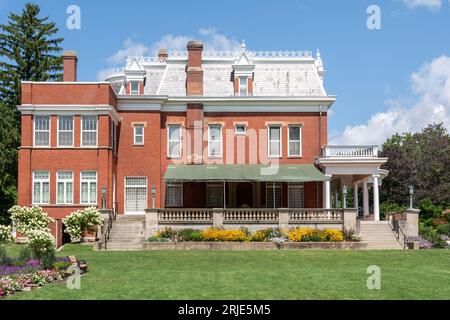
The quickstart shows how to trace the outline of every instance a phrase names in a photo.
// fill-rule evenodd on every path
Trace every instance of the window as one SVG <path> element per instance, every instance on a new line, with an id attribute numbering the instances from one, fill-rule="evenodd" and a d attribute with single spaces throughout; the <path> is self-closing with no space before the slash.
<path id="1" fill-rule="evenodd" d="M 246 133 L 246 125 L 244 124 L 236 124 L 235 127 L 235 134 L 238 135 L 245 135 Z"/>
<path id="2" fill-rule="evenodd" d="M 137 145 L 143 145 L 144 143 L 144 125 L 142 124 L 138 124 L 134 125 L 134 144 Z"/>
<path id="3" fill-rule="evenodd" d="M 288 156 L 295 157 L 301 157 L 301 127 L 298 125 L 293 125 L 288 127 Z"/>
<path id="4" fill-rule="evenodd" d="M 97 204 L 97 171 L 81 171 L 80 176 L 80 204 Z"/>
<path id="5" fill-rule="evenodd" d="M 125 213 L 136 213 L 143 212 L 147 207 L 147 177 L 125 177 Z"/>
<path id="6" fill-rule="evenodd" d="M 183 187 L 182 183 L 168 183 L 166 189 L 166 206 L 169 207 L 178 207 L 182 206 L 183 190 L 182 186 Z"/>
<path id="7" fill-rule="evenodd" d="M 72 204 L 73 202 L 73 173 L 69 171 L 59 171 L 61 172 L 57 172 L 57 204 Z"/>
<path id="8" fill-rule="evenodd" d="M 179 125 L 169 125 L 168 128 L 168 157 L 173 158 L 177 158 L 181 157 L 181 126 Z"/>
<path id="9" fill-rule="evenodd" d="M 98 120 L 97 116 L 82 116 L 82 131 L 81 138 L 82 140 L 81 145 L 84 146 L 96 146 L 97 144 L 97 124 Z"/>
<path id="10" fill-rule="evenodd" d="M 280 208 L 281 206 L 281 194 L 282 192 L 281 183 L 272 183 L 268 182 L 266 185 L 266 204 L 267 208 Z"/>
<path id="11" fill-rule="evenodd" d="M 59 116 L 58 119 L 58 146 L 73 146 L 73 117 L 71 116 Z"/>
<path id="12" fill-rule="evenodd" d="M 50 146 L 50 117 L 48 116 L 35 116 L 34 119 L 34 145 L 37 146 Z"/>
<path id="13" fill-rule="evenodd" d="M 206 188 L 206 206 L 209 207 L 222 207 L 223 205 L 223 183 L 207 183 Z"/>
<path id="14" fill-rule="evenodd" d="M 239 96 L 248 96 L 248 77 L 239 77 Z"/>
<path id="15" fill-rule="evenodd" d="M 304 208 L 304 187 L 303 183 L 289 183 L 288 188 L 288 198 L 289 208 Z"/>
<path id="16" fill-rule="evenodd" d="M 33 195 L 32 200 L 33 204 L 50 204 L 50 176 L 49 171 L 33 171 Z"/>
<path id="17" fill-rule="evenodd" d="M 139 94 L 139 81 L 131 81 L 130 84 L 130 94 L 135 95 Z"/>
<path id="18" fill-rule="evenodd" d="M 281 126 L 269 126 L 269 133 L 268 137 L 269 141 L 269 157 L 281 157 Z"/>
<path id="19" fill-rule="evenodd" d="M 222 129 L 221 125 L 209 125 L 208 132 L 208 156 L 210 157 L 217 158 L 221 158 L 222 156 Z"/>

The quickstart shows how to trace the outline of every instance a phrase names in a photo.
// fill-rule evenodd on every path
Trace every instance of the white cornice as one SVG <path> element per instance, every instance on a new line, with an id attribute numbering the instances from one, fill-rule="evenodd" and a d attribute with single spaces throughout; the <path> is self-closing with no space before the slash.
<path id="1" fill-rule="evenodd" d="M 68 114 L 80 115 L 87 114 L 99 114 L 97 115 L 106 114 L 111 116 L 111 117 L 116 123 L 121 121 L 121 118 L 115 107 L 110 105 L 82 105 L 40 104 L 25 104 L 17 106 L 17 109 L 23 114 L 45 114 L 49 115 Z"/>
<path id="2" fill-rule="evenodd" d="M 49 81 L 45 82 L 37 81 L 23 81 L 20 83 L 24 84 L 28 84 L 51 85 L 83 85 L 102 84 L 109 84 L 111 83 L 107 81 L 95 82 L 74 82 L 54 81 Z"/>

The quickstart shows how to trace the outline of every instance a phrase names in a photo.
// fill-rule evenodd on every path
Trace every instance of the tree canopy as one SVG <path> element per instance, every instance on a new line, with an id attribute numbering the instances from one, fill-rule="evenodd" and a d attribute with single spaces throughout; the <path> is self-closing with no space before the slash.
<path id="1" fill-rule="evenodd" d="M 432 124 L 418 132 L 413 134 L 409 133 L 394 135 L 383 144 L 382 149 L 381 156 L 389 158 L 387 162 L 382 168 L 389 170 L 389 175 L 383 181 L 383 185 L 381 189 L 381 200 L 406 205 L 408 204 L 408 185 L 414 186 L 414 198 L 416 202 L 425 199 L 430 199 L 434 204 L 439 205 L 446 206 L 450 205 L 450 136 L 442 123 L 439 124 Z"/>

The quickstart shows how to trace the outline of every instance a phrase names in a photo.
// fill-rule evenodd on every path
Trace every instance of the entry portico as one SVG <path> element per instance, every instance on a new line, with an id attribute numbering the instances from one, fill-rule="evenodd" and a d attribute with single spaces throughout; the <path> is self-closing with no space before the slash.
<path id="1" fill-rule="evenodd" d="M 378 146 L 335 146 L 327 145 L 323 147 L 321 156 L 316 160 L 316 164 L 322 169 L 324 173 L 330 180 L 324 182 L 323 187 L 323 206 L 327 209 L 331 208 L 332 198 L 332 194 L 334 194 L 335 207 L 337 207 L 340 192 L 342 194 L 340 199 L 345 199 L 345 191 L 347 187 L 353 187 L 354 195 L 354 205 L 359 215 L 359 188 L 361 185 L 363 197 L 362 201 L 363 213 L 363 218 L 368 220 L 369 214 L 369 186 L 372 186 L 373 198 L 373 220 L 380 221 L 379 196 L 379 188 L 383 179 L 388 175 L 388 171 L 379 168 L 388 160 L 378 156 Z M 346 202 L 341 200 L 343 208 Z"/>

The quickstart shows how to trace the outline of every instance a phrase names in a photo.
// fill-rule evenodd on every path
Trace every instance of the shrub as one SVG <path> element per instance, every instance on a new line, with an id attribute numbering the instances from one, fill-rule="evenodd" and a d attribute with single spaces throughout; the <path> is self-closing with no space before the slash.
<path id="1" fill-rule="evenodd" d="M 278 239 L 285 238 L 287 237 L 287 233 L 284 231 L 278 228 L 269 228 L 265 229 L 259 230 L 252 234 L 249 238 L 250 241 L 261 242 L 270 241 L 274 239 Z"/>
<path id="2" fill-rule="evenodd" d="M 329 229 L 322 230 L 318 229 L 304 228 L 297 228 L 290 231 L 288 235 L 289 235 L 289 240 L 295 242 L 324 242 L 322 241 L 331 242 L 340 242 L 344 240 L 344 236 L 343 232 L 339 230 Z"/>
<path id="3" fill-rule="evenodd" d="M 20 250 L 19 248 L 19 252 L 18 256 L 20 260 L 27 261 L 33 258 L 33 253 L 31 249 L 27 246 L 21 246 Z"/>
<path id="4" fill-rule="evenodd" d="M 201 231 L 193 229 L 181 229 L 183 230 L 179 230 L 177 234 L 179 241 L 202 241 L 203 238 L 202 237 Z"/>
<path id="5" fill-rule="evenodd" d="M 33 230 L 28 232 L 27 235 L 28 238 L 27 243 L 33 253 L 34 257 L 40 259 L 44 253 L 54 250 L 55 243 L 55 239 L 51 234 L 48 229 L 46 230 Z"/>
<path id="6" fill-rule="evenodd" d="M 11 227 L 9 226 L 0 225 L 0 244 L 5 243 L 11 241 L 12 237 L 11 236 Z"/>
<path id="7" fill-rule="evenodd" d="M 173 229 L 169 227 L 167 227 L 163 229 L 156 232 L 156 237 L 162 238 L 165 239 L 171 239 L 171 240 L 177 237 L 178 231 Z"/>
<path id="8" fill-rule="evenodd" d="M 424 199 L 420 201 L 419 200 L 418 206 L 420 210 L 420 215 L 419 215 L 421 220 L 430 223 L 432 218 L 437 218 L 441 216 L 443 211 L 443 207 L 436 205 L 434 205 L 430 199 Z"/>
<path id="9" fill-rule="evenodd" d="M 69 234 L 72 240 L 79 239 L 83 240 L 84 236 L 86 232 L 95 232 L 97 227 L 103 223 L 103 218 L 99 211 L 94 207 L 89 207 L 82 210 L 78 210 L 72 213 L 67 217 L 62 220 L 66 228 L 65 232 Z"/>
<path id="10" fill-rule="evenodd" d="M 385 218 L 388 213 L 396 213 L 401 212 L 406 208 L 394 202 L 388 201 L 385 202 L 382 202 L 380 205 L 380 218 L 383 219 Z"/>
<path id="11" fill-rule="evenodd" d="M 27 236 L 30 231 L 35 230 L 46 230 L 49 224 L 55 220 L 50 217 L 48 217 L 47 213 L 43 212 L 42 208 L 37 206 L 27 207 L 23 207 L 15 206 L 7 211 L 11 214 L 11 218 L 17 231 Z"/>
<path id="12" fill-rule="evenodd" d="M 43 254 L 41 258 L 42 267 L 45 269 L 52 269 L 53 266 L 55 262 L 55 251 L 53 250 L 49 250 L 44 253 Z"/>
<path id="13" fill-rule="evenodd" d="M 71 264 L 70 262 L 56 262 L 53 264 L 53 268 L 57 270 L 67 270 L 68 267 L 72 265 Z"/>
<path id="14" fill-rule="evenodd" d="M 344 229 L 343 232 L 343 236 L 345 241 L 357 241 L 361 240 L 359 238 L 353 229 L 348 229 L 350 230 Z"/>
<path id="15" fill-rule="evenodd" d="M 450 237 L 450 223 L 445 223 L 447 224 L 442 224 L 438 226 L 437 225 L 436 232 L 439 234 L 446 235 Z"/>
<path id="16" fill-rule="evenodd" d="M 7 256 L 6 249 L 3 245 L 0 245 L 0 259 L 1 259 Z"/>
<path id="17" fill-rule="evenodd" d="M 422 238 L 427 241 L 431 244 L 433 248 L 447 248 L 448 246 L 447 242 L 443 239 L 441 237 L 431 226 L 428 226 L 423 223 L 419 223 L 419 233 Z"/>
<path id="18" fill-rule="evenodd" d="M 254 233 L 253 234 L 250 238 L 249 240 L 251 241 L 258 242 L 263 242 L 268 241 L 269 237 L 268 229 L 264 229 L 266 230 L 259 230 Z"/>
<path id="19" fill-rule="evenodd" d="M 242 242 L 246 240 L 246 232 L 243 230 L 225 230 L 213 228 L 209 228 L 201 233 L 204 241 L 213 241 L 236 242 Z"/>

